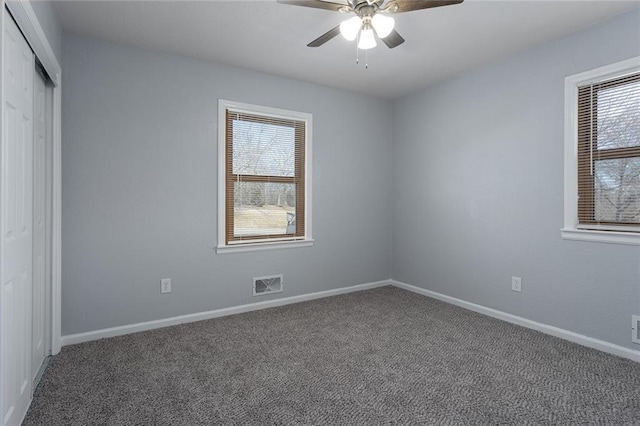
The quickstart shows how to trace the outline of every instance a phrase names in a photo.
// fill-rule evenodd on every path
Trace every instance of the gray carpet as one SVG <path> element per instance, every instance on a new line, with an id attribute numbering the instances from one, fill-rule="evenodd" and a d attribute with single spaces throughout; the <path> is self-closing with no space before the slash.
<path id="1" fill-rule="evenodd" d="M 65 347 L 54 357 L 39 386 L 24 425 L 95 425 L 337 424 L 640 424 L 640 364 L 622 359 L 392 287 L 385 287 L 319 300 Z"/>

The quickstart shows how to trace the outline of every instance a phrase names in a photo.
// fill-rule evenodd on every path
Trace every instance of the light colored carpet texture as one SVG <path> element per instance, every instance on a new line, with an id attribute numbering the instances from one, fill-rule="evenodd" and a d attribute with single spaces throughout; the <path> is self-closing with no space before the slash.
<path id="1" fill-rule="evenodd" d="M 578 425 L 593 424 L 640 425 L 640 364 L 591 349 L 393 287 L 381 288 L 65 347 L 50 362 L 23 425 L 198 425 L 229 424 L 328 425 L 415 424 L 459 425 L 531 424 Z"/>

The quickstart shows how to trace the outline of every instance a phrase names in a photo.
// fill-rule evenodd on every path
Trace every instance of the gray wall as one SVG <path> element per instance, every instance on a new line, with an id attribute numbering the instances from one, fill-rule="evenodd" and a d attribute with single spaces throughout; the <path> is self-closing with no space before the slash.
<path id="1" fill-rule="evenodd" d="M 563 92 L 565 76 L 640 55 L 640 12 L 634 12 L 572 35 L 535 48 L 466 74 L 397 102 L 393 106 L 393 139 L 392 276 L 396 280 L 630 348 L 639 349 L 630 339 L 631 314 L 640 314 L 640 247 L 562 240 L 560 230 L 563 225 Z M 522 294 L 510 291 L 511 275 L 522 276 Z"/>
<path id="2" fill-rule="evenodd" d="M 375 99 L 249 71 L 65 34 L 63 48 L 63 335 L 382 280 L 387 277 L 637 350 L 630 340 L 630 315 L 640 313 L 640 247 L 561 240 L 563 219 L 563 77 L 640 54 L 640 12 L 634 12 L 553 42 L 533 48 L 390 104 Z M 217 220 L 216 124 L 217 98 L 309 112 L 314 115 L 314 236 L 318 242 L 311 248 L 225 255 L 215 255 Z M 286 292 L 265 298 L 251 298 L 251 277 L 284 272 Z M 159 279 L 171 276 L 174 290 L 170 295 L 159 295 Z M 523 293 L 510 291 L 510 275 L 523 277 Z"/>
<path id="3" fill-rule="evenodd" d="M 52 2 L 47 0 L 31 0 L 30 3 L 34 11 L 52 49 L 59 63 L 61 63 L 62 49 L 62 30 L 52 5 Z"/>
<path id="4" fill-rule="evenodd" d="M 166 54 L 65 34 L 63 41 L 63 140 L 62 331 L 63 335 L 192 313 L 382 280 L 390 278 L 390 173 L 389 169 L 390 105 L 386 102 L 305 83 Z M 249 253 L 217 255 L 213 249 L 217 240 L 217 98 L 313 113 L 314 124 L 313 155 L 313 230 L 316 241 L 314 247 Z M 252 297 L 252 277 L 284 273 L 284 293 L 257 298 Z M 160 278 L 173 278 L 173 293 L 160 295 Z"/>

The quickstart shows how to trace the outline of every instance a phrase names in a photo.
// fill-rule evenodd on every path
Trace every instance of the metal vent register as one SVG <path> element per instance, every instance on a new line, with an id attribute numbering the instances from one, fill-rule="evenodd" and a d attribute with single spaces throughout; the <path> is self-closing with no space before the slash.
<path id="1" fill-rule="evenodd" d="M 283 275 L 274 275 L 276 276 L 261 277 L 257 277 L 253 279 L 253 296 L 262 295 L 272 293 L 283 292 Z"/>

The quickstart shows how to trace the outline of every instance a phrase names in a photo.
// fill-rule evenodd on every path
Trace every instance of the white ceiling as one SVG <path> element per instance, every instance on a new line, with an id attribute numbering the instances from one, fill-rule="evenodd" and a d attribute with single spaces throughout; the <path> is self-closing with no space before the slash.
<path id="1" fill-rule="evenodd" d="M 65 31 L 143 47 L 177 53 L 193 57 L 367 94 L 387 99 L 396 99 L 453 75 L 541 42 L 562 36 L 639 7 L 640 1 L 581 1 L 467 0 L 462 4 L 395 15 L 397 29 L 407 41 L 402 45 L 392 50 L 380 43 L 377 48 L 368 51 L 368 69 L 363 68 L 364 52 L 360 51 L 360 65 L 355 64 L 356 50 L 354 42 L 348 42 L 339 36 L 318 48 L 309 48 L 305 45 L 349 16 L 330 11 L 278 4 L 276 0 L 142 1 L 85 1 L 55 1 L 54 7 Z"/>

